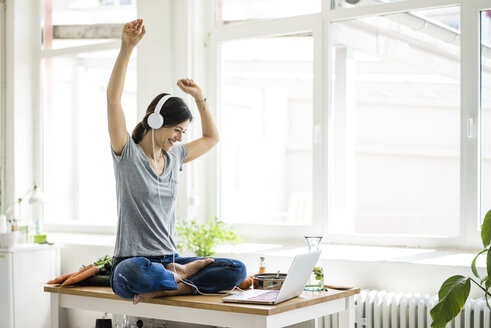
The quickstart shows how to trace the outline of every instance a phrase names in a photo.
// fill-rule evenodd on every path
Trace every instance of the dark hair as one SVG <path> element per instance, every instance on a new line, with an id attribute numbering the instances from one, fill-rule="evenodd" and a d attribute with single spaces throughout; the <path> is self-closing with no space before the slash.
<path id="1" fill-rule="evenodd" d="M 174 126 L 187 120 L 192 121 L 193 118 L 191 112 L 188 107 L 181 98 L 173 96 L 166 101 L 160 111 L 160 113 L 164 118 L 164 126 Z M 169 94 L 163 93 L 155 97 L 149 105 L 145 115 L 141 122 L 137 124 L 132 133 L 132 137 L 135 143 L 139 143 L 147 131 L 152 130 L 148 124 L 148 118 L 155 110 L 155 108 L 160 99 Z"/>

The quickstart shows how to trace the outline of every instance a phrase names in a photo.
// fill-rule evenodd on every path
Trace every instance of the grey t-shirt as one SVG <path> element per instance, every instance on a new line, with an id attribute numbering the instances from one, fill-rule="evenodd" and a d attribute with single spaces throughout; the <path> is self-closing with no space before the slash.
<path id="1" fill-rule="evenodd" d="M 117 202 L 118 223 L 114 256 L 158 256 L 176 253 L 176 246 L 173 238 L 175 218 L 175 211 L 178 181 L 178 171 L 182 169 L 182 165 L 187 155 L 185 144 L 175 144 L 168 154 L 164 153 L 165 163 L 165 169 L 161 176 L 157 176 L 152 169 L 149 161 L 143 150 L 128 134 L 126 143 L 120 156 L 112 152 L 113 164 L 116 180 Z"/>

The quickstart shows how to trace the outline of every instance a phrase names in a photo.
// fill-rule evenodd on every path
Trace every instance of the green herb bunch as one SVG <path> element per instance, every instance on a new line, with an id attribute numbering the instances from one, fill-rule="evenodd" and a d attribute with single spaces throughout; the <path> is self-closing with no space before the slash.
<path id="1" fill-rule="evenodd" d="M 90 277 L 80 281 L 76 284 L 86 286 L 110 286 L 110 275 L 112 268 L 112 257 L 106 254 L 105 256 L 98 258 L 95 262 L 91 263 L 95 266 L 99 267 L 98 272 L 94 275 Z M 81 268 L 87 267 L 84 264 Z"/>
<path id="2" fill-rule="evenodd" d="M 179 251 L 186 249 L 190 250 L 195 253 L 197 257 L 207 257 L 215 254 L 213 248 L 226 241 L 230 241 L 234 244 L 240 241 L 240 238 L 232 227 L 216 217 L 203 224 L 198 224 L 195 220 L 185 221 L 178 221 L 176 225 L 176 232 L 179 237 L 180 241 L 178 245 Z"/>
<path id="3" fill-rule="evenodd" d="M 98 258 L 95 262 L 91 263 L 95 266 L 99 267 L 99 272 L 98 270 L 97 275 L 109 275 L 111 271 L 112 267 L 112 257 L 108 255 L 105 255 L 105 256 Z M 86 265 L 83 265 L 79 268 L 82 269 L 86 267 Z"/>

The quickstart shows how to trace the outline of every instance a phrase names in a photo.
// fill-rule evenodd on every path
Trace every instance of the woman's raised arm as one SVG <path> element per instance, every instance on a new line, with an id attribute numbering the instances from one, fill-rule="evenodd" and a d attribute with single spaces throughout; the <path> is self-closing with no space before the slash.
<path id="1" fill-rule="evenodd" d="M 182 79 L 177 82 L 177 84 L 181 90 L 190 95 L 195 99 L 201 120 L 202 132 L 202 137 L 186 144 L 187 156 L 185 162 L 191 161 L 197 158 L 207 152 L 217 144 L 219 140 L 219 134 L 210 112 L 207 107 L 206 99 L 203 97 L 201 88 L 191 79 Z"/>
<path id="2" fill-rule="evenodd" d="M 122 151 L 125 145 L 127 138 L 126 124 L 121 102 L 121 98 L 123 90 L 127 68 L 131 54 L 134 48 L 143 37 L 146 31 L 142 19 L 138 19 L 124 25 L 122 33 L 122 39 L 120 51 L 115 63 L 107 89 L 107 101 L 108 123 L 108 128 L 111 142 L 111 146 L 114 152 L 119 155 Z"/>

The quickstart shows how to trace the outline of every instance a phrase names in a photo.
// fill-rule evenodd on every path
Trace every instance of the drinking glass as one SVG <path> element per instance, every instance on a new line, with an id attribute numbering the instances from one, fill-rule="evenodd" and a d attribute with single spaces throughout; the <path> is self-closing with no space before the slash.
<path id="1" fill-rule="evenodd" d="M 316 265 L 313 270 L 307 283 L 304 290 L 309 291 L 320 291 L 324 290 L 324 275 L 323 268 L 318 265 Z M 318 251 L 322 236 L 304 236 L 307 243 L 309 252 Z"/>

